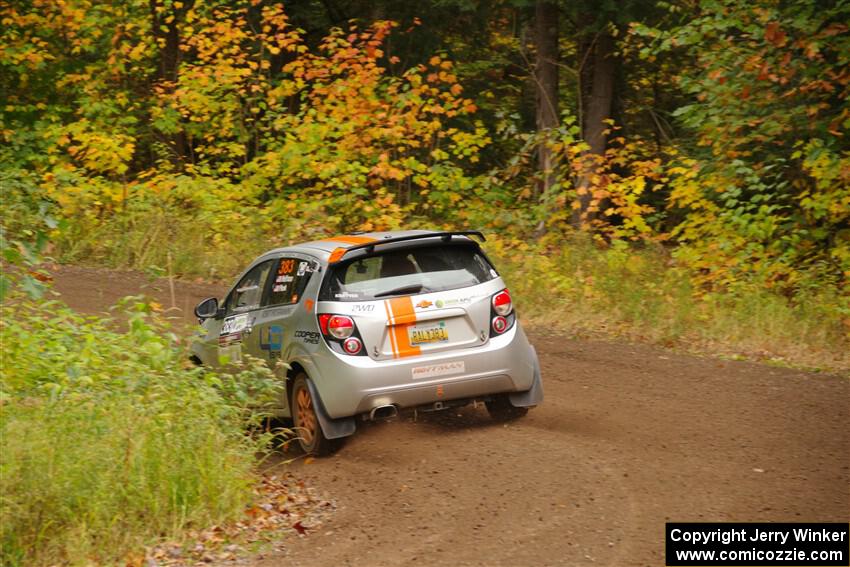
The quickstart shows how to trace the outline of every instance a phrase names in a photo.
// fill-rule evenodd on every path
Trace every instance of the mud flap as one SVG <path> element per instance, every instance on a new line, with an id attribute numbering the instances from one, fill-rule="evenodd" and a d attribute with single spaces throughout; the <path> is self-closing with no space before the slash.
<path id="1" fill-rule="evenodd" d="M 532 347 L 534 355 L 534 374 L 532 386 L 528 391 L 513 393 L 508 396 L 511 404 L 516 407 L 534 407 L 543 401 L 543 392 L 541 375 L 538 358 L 537 359 L 536 350 Z"/>
<path id="2" fill-rule="evenodd" d="M 352 435 L 356 429 L 356 423 L 354 417 L 335 419 L 329 417 L 318 394 L 318 392 L 311 380 L 306 381 L 311 396 L 313 400 L 315 412 L 325 438 L 329 439 L 333 439 L 345 437 Z"/>

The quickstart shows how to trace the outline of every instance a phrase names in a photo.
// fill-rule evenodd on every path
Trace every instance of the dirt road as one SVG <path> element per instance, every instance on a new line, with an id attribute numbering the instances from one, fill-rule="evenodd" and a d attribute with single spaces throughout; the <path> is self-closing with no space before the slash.
<path id="1" fill-rule="evenodd" d="M 434 566 L 662 565 L 665 521 L 849 521 L 850 513 L 850 379 L 676 354 L 651 347 L 618 343 L 580 341 L 550 336 L 539 328 L 529 333 L 540 355 L 546 396 L 545 403 L 519 422 L 505 426 L 492 423 L 482 409 L 469 408 L 410 421 L 364 425 L 334 457 L 288 466 L 309 483 L 333 497 L 341 508 L 327 524 L 305 537 L 293 537 L 284 554 L 258 559 L 261 566 L 416 565 Z M 167 284 L 149 284 L 139 274 L 64 267 L 57 275 L 56 287 L 72 307 L 89 312 L 103 311 L 118 297 L 142 290 L 156 296 L 166 308 L 171 302 Z M 186 312 L 202 297 L 222 293 L 216 286 L 177 283 L 176 304 Z"/>

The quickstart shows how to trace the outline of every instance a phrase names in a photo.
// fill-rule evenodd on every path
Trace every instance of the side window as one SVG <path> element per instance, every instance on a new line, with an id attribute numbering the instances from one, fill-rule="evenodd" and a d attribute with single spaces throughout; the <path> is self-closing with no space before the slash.
<path id="1" fill-rule="evenodd" d="M 274 261 L 270 260 L 262 263 L 256 266 L 247 273 L 239 282 L 233 290 L 228 298 L 227 303 L 226 314 L 238 313 L 255 309 L 259 307 L 267 278 Z"/>
<path id="2" fill-rule="evenodd" d="M 271 285 L 271 289 L 268 299 L 263 305 L 284 305 L 297 303 L 303 293 L 311 274 L 311 261 L 295 258 L 285 258 L 280 259 Z"/>

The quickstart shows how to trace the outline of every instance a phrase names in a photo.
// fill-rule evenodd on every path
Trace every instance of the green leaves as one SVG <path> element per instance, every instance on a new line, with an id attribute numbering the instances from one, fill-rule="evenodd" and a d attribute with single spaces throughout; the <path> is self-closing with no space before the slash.
<path id="1" fill-rule="evenodd" d="M 236 367 L 233 375 L 213 374 L 188 362 L 188 353 L 176 344 L 176 338 L 155 314 L 154 306 L 136 296 L 121 302 L 128 325 L 127 333 L 115 332 L 115 321 L 78 315 L 60 303 L 22 299 L 0 306 L 0 342 L 4 346 L 0 385 L 0 437 L 2 441 L 0 487 L 0 560 L 5 564 L 121 564 L 127 555 L 160 538 L 181 538 L 186 529 L 217 525 L 230 519 L 238 519 L 251 499 L 257 453 L 265 449 L 270 435 L 245 435 L 245 429 L 259 425 L 270 402 L 279 400 L 282 383 L 263 362 Z"/>
<path id="2" fill-rule="evenodd" d="M 676 79 L 691 100 L 671 113 L 695 142 L 686 151 L 698 173 L 674 177 L 668 210 L 683 220 L 672 232 L 682 247 L 676 254 L 696 271 L 697 281 L 706 286 L 730 286 L 756 277 L 761 284 L 793 295 L 808 280 L 847 281 L 850 276 L 847 243 L 831 237 L 850 219 L 850 174 L 846 164 L 846 143 L 838 126 L 850 113 L 850 86 L 840 65 L 850 47 L 846 26 L 850 12 L 839 4 L 816 11 L 809 2 L 800 1 L 783 4 L 737 0 L 700 1 L 698 14 L 684 14 L 680 23 L 662 30 L 633 26 L 633 33 L 650 41 L 643 47 L 643 55 L 687 57 Z"/>

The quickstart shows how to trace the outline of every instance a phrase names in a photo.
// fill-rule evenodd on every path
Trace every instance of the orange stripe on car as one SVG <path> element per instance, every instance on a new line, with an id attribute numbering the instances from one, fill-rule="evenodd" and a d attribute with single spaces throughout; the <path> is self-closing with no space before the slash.
<path id="1" fill-rule="evenodd" d="M 393 321 L 392 315 L 390 309 L 390 304 L 389 300 L 385 300 L 384 304 L 389 324 L 389 333 L 390 344 L 394 359 L 397 358 L 397 350 L 395 340 L 393 334 L 393 329 L 392 325 Z"/>
<path id="2" fill-rule="evenodd" d="M 368 244 L 376 241 L 378 239 L 362 236 L 352 236 L 343 235 L 320 240 L 322 242 L 337 242 L 350 245 Z M 342 259 L 348 249 L 345 247 L 339 247 L 334 249 L 329 258 L 329 263 L 335 263 Z"/>
<path id="3" fill-rule="evenodd" d="M 390 304 L 390 307 L 394 315 L 394 324 L 404 325 L 414 323 L 417 321 L 417 317 L 414 308 L 413 302 L 411 297 L 400 297 L 388 300 Z"/>
<path id="4" fill-rule="evenodd" d="M 343 257 L 347 250 L 346 248 L 339 247 L 334 249 L 329 258 L 328 263 L 332 264 L 337 262 Z"/>
<path id="5" fill-rule="evenodd" d="M 369 237 L 363 236 L 359 236 L 342 235 L 333 237 L 320 240 L 323 242 L 339 242 L 352 245 L 366 244 L 377 241 L 377 239 Z"/>
<path id="6" fill-rule="evenodd" d="M 417 320 L 411 296 L 394 298 L 387 301 L 392 316 L 391 321 L 391 335 L 395 340 L 395 350 L 397 350 L 397 357 L 407 357 L 417 355 L 421 353 L 420 347 L 411 345 L 409 341 L 408 327 Z"/>

